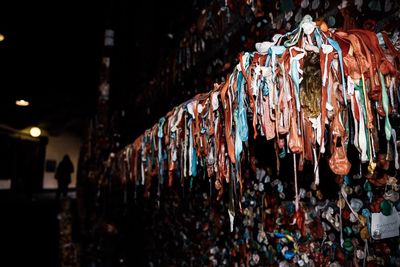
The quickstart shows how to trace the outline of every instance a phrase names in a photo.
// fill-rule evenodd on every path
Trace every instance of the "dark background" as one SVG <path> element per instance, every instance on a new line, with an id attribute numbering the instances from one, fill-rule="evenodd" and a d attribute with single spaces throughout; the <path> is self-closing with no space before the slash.
<path id="1" fill-rule="evenodd" d="M 115 47 L 112 52 L 111 58 L 112 74 L 112 93 L 116 102 L 126 96 L 133 98 L 138 94 L 138 85 L 146 82 L 158 66 L 159 58 L 174 45 L 174 41 L 167 37 L 167 33 L 173 33 L 176 37 L 188 21 L 191 1 L 97 1 L 92 4 L 82 1 L 71 0 L 54 3 L 25 1 L 1 1 L 0 31 L 6 38 L 0 45 L 0 77 L 1 82 L 0 113 L 0 123 L 19 129 L 38 124 L 54 134 L 64 130 L 82 134 L 82 128 L 95 110 L 103 43 L 104 29 L 110 27 L 115 30 Z M 20 108 L 15 106 L 15 100 L 21 98 L 30 101 L 32 106 Z M 128 102 L 118 104 L 129 105 Z"/>

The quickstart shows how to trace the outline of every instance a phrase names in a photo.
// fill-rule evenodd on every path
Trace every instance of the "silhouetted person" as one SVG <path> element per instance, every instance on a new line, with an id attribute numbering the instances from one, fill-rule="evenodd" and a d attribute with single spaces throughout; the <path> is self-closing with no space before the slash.
<path id="1" fill-rule="evenodd" d="M 71 179 L 71 173 L 75 172 L 74 171 L 74 168 L 72 163 L 68 155 L 64 155 L 63 159 L 59 164 L 56 171 L 55 176 L 55 180 L 56 178 L 58 182 L 57 197 L 58 198 L 60 198 L 61 193 L 65 198 L 67 196 L 68 188 L 69 183 L 70 185 Z"/>

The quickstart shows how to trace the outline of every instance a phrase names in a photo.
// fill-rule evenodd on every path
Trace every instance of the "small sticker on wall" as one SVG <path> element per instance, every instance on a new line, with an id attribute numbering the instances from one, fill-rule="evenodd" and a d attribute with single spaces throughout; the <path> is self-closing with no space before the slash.
<path id="1" fill-rule="evenodd" d="M 387 216 L 386 216 L 381 213 L 372 213 L 372 217 L 371 228 L 372 238 L 376 240 L 394 237 L 399 236 L 400 217 L 399 214 L 393 206 L 393 209 L 391 215 Z"/>
<path id="2" fill-rule="evenodd" d="M 56 168 L 56 160 L 46 160 L 46 167 L 45 171 L 48 172 L 55 172 Z"/>

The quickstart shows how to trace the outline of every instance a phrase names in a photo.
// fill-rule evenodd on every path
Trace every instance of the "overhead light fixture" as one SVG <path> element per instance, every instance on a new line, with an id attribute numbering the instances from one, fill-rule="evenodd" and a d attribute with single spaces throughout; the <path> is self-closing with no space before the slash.
<path id="1" fill-rule="evenodd" d="M 30 102 L 29 104 L 29 101 L 28 101 L 21 99 L 19 100 L 18 100 L 15 102 L 17 106 L 29 106 Z"/>
<path id="2" fill-rule="evenodd" d="M 3 41 L 4 41 L 5 37 L 4 35 L 0 33 L 0 42 Z"/>
<path id="3" fill-rule="evenodd" d="M 41 134 L 41 132 L 40 128 L 36 127 L 32 127 L 30 130 L 30 135 L 33 137 L 39 137 Z"/>

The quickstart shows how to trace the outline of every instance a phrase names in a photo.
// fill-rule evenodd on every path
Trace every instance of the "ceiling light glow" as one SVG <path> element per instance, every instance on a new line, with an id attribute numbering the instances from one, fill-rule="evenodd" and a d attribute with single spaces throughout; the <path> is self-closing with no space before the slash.
<path id="1" fill-rule="evenodd" d="M 33 137 L 39 137 L 41 134 L 41 132 L 40 128 L 36 127 L 32 127 L 30 130 L 30 135 Z"/>
<path id="2" fill-rule="evenodd" d="M 28 101 L 21 99 L 19 100 L 18 100 L 15 102 L 17 106 L 29 106 L 30 103 Z"/>

